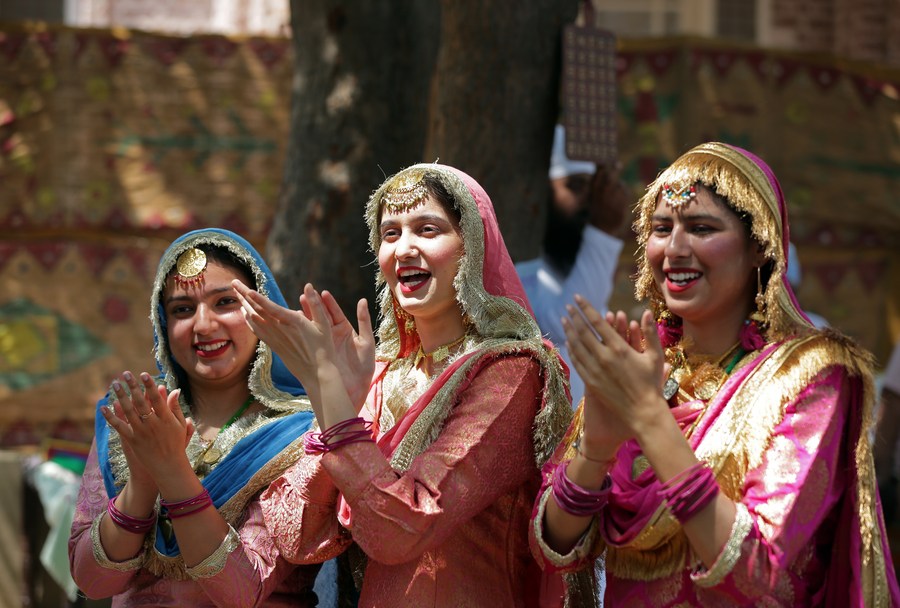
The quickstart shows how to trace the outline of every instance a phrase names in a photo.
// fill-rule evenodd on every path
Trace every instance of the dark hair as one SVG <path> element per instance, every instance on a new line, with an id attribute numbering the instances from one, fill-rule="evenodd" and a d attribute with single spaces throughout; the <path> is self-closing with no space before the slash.
<path id="1" fill-rule="evenodd" d="M 461 213 L 458 204 L 447 189 L 443 182 L 434 175 L 426 173 L 422 180 L 430 194 L 442 205 L 449 216 L 459 223 L 461 219 Z"/>

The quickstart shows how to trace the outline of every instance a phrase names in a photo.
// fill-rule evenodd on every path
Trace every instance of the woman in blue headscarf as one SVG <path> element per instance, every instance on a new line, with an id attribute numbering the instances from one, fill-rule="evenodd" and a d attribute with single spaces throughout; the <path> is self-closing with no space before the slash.
<path id="1" fill-rule="evenodd" d="M 257 496 L 303 453 L 300 438 L 314 420 L 305 390 L 278 358 L 246 325 L 231 280 L 238 279 L 284 305 L 284 299 L 267 265 L 249 242 L 226 230 L 206 229 L 190 232 L 177 239 L 163 254 L 155 277 L 151 299 L 151 317 L 159 375 L 123 373 L 98 405 L 95 440 L 84 475 L 69 543 L 72 578 L 88 597 L 113 597 L 113 606 L 147 605 L 238 606 L 315 606 L 312 588 L 319 565 L 298 567 L 283 560 L 262 520 Z M 329 547 L 323 546 L 320 559 L 330 558 Z"/>

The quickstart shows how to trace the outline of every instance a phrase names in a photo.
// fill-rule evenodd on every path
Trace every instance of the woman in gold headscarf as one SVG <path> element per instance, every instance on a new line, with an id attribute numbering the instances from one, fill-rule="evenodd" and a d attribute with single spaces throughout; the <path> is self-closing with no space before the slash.
<path id="1" fill-rule="evenodd" d="M 238 284 L 249 324 L 298 376 L 308 391 L 322 432 L 307 435 L 307 456 L 262 495 L 262 509 L 282 555 L 299 562 L 307 560 L 313 547 L 327 538 L 318 522 L 330 521 L 334 536 L 351 538 L 367 557 L 361 587 L 360 606 L 475 606 L 516 607 L 537 606 L 541 574 L 529 551 L 527 529 L 534 495 L 540 484 L 540 469 L 561 439 L 572 415 L 559 356 L 542 338 L 499 229 L 489 196 L 475 180 L 455 167 L 423 163 L 400 171 L 375 191 L 366 208 L 371 247 L 377 255 L 380 316 L 377 351 L 364 300 L 358 304 L 358 336 L 331 295 L 307 285 L 301 299 L 302 311 L 288 311 Z"/>
<path id="2" fill-rule="evenodd" d="M 547 570 L 567 572 L 569 603 L 590 605 L 595 558 L 605 558 L 606 581 L 605 602 L 611 606 L 887 606 L 900 604 L 900 594 L 889 556 L 874 475 L 868 431 L 872 417 L 871 356 L 842 335 L 816 330 L 800 309 L 785 278 L 789 240 L 785 200 L 772 170 L 757 156 L 728 144 L 706 143 L 689 150 L 660 175 L 640 201 L 635 225 L 642 248 L 635 295 L 651 303 L 640 321 L 628 321 L 623 313 L 603 317 L 584 300 L 577 300 L 564 324 L 574 364 L 588 386 L 583 404 L 563 443 L 544 470 L 544 481 L 532 520 L 533 549 Z"/>

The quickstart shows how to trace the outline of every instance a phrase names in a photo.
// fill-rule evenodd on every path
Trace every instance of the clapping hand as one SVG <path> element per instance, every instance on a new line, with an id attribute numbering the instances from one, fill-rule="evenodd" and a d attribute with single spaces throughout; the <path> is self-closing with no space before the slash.
<path id="1" fill-rule="evenodd" d="M 568 306 L 569 317 L 563 319 L 567 340 L 567 346 L 575 368 L 585 382 L 585 441 L 603 445 L 604 452 L 639 433 L 643 425 L 652 422 L 653 417 L 668 410 L 660 389 L 665 369 L 664 356 L 651 313 L 645 311 L 640 322 L 627 320 L 624 313 L 610 314 L 605 318 L 583 298 L 576 296 L 576 306 Z"/>
<path id="2" fill-rule="evenodd" d="M 323 363 L 333 364 L 339 370 L 351 402 L 358 409 L 362 406 L 374 369 L 375 340 L 366 301 L 361 299 L 357 307 L 359 332 L 357 333 L 329 292 L 318 293 L 310 283 L 306 285 L 300 299 L 301 311 L 295 311 L 279 305 L 238 281 L 234 281 L 233 285 L 243 306 L 245 320 L 257 336 L 281 357 L 287 367 L 310 392 L 318 391 L 318 370 Z"/>
<path id="3" fill-rule="evenodd" d="M 149 374 L 141 373 L 139 383 L 132 373 L 127 371 L 113 382 L 112 388 L 116 398 L 113 408 L 105 407 L 101 411 L 108 423 L 119 434 L 132 481 L 147 489 L 158 486 L 160 477 L 168 473 L 176 459 L 185 459 L 185 448 L 194 431 L 192 420 L 185 418 L 178 401 L 180 389 L 168 392 L 165 386 L 157 385 Z"/>

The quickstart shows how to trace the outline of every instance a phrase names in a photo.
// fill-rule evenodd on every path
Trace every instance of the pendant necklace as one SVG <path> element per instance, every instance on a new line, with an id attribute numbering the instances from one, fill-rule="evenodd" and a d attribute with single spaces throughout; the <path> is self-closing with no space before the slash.
<path id="1" fill-rule="evenodd" d="M 663 387 L 663 396 L 666 401 L 669 401 L 677 392 L 679 388 L 679 383 L 675 378 L 675 372 L 685 364 L 686 358 L 679 345 L 678 349 L 673 349 L 673 357 L 672 368 L 668 377 Z"/>
<path id="2" fill-rule="evenodd" d="M 201 463 L 211 466 L 216 463 L 222 458 L 223 454 L 222 450 L 214 447 L 217 440 L 222 433 L 224 431 L 243 415 L 243 414 L 254 401 L 254 396 L 251 394 L 247 399 L 219 430 L 216 435 L 209 443 L 204 450 L 199 456 L 195 465 L 194 470 Z"/>
<path id="3" fill-rule="evenodd" d="M 667 402 L 679 391 L 680 383 L 675 374 L 682 368 L 687 366 L 687 359 L 680 347 L 673 351 L 673 359 L 671 371 L 663 387 L 663 397 Z M 740 346 L 740 341 L 724 353 L 714 364 L 717 367 L 721 365 L 725 358 L 730 354 L 734 352 L 735 354 L 724 369 L 724 375 L 716 385 L 712 392 L 714 394 L 732 371 L 739 361 L 746 353 Z M 706 400 L 710 399 L 712 395 L 700 396 Z"/>

